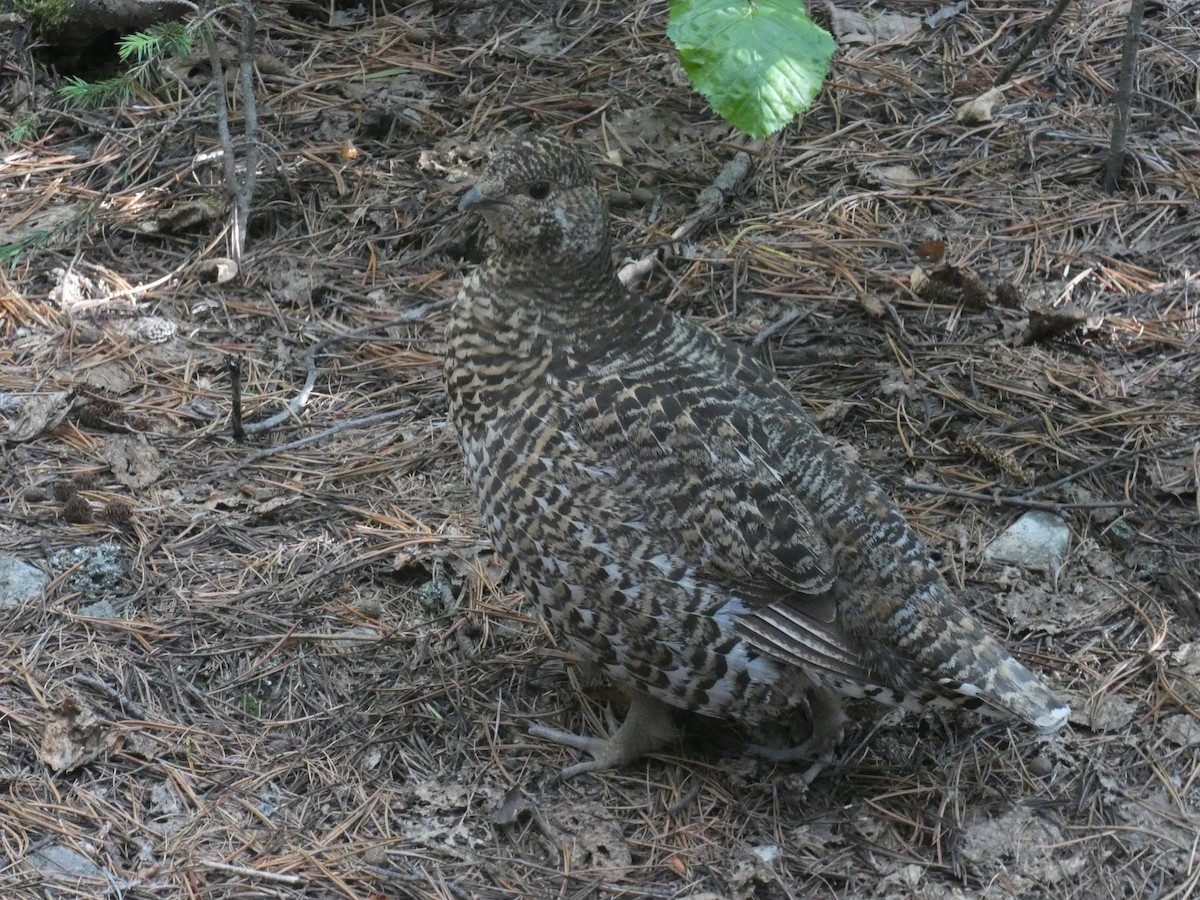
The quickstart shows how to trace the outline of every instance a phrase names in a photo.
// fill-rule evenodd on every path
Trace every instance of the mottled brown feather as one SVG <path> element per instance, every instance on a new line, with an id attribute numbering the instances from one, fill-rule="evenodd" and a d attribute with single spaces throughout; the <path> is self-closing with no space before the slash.
<path id="1" fill-rule="evenodd" d="M 972 619 L 938 573 L 927 549 L 877 483 L 836 451 L 786 389 L 752 353 L 675 314 L 624 291 L 614 273 L 605 205 L 583 155 L 554 137 L 512 140 L 495 153 L 463 204 L 480 210 L 497 242 L 493 255 L 464 281 L 447 334 L 446 378 L 450 410 L 490 534 L 531 598 L 574 649 L 632 692 L 701 713 L 755 722 L 801 705 L 813 686 L 918 709 L 931 704 L 982 705 L 1051 731 L 1066 720 L 1068 708 Z"/>

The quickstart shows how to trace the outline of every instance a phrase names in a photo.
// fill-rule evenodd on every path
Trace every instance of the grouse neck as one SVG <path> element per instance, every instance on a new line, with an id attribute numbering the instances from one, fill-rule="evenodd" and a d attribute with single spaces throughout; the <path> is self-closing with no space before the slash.
<path id="1" fill-rule="evenodd" d="M 585 261 L 577 259 L 566 261 L 546 258 L 535 264 L 531 259 L 499 254 L 486 261 L 475 273 L 477 287 L 473 292 L 477 303 L 484 301 L 474 312 L 479 318 L 519 327 L 528 337 L 540 331 L 576 335 L 596 330 L 613 331 L 636 316 L 636 304 L 619 282 L 612 260 L 607 253 L 602 257 Z"/>

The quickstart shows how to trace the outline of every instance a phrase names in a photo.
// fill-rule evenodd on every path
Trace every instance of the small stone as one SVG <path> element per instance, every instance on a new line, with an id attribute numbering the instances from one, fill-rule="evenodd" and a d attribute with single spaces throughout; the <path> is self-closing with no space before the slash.
<path id="1" fill-rule="evenodd" d="M 989 562 L 1008 562 L 1031 568 L 1039 568 L 1051 571 L 1057 570 L 1065 559 L 1070 540 L 1070 530 L 1057 515 L 1042 511 L 1032 511 L 1023 515 L 1011 526 L 997 537 L 984 551 L 984 559 Z"/>
<path id="2" fill-rule="evenodd" d="M 1040 754 L 1029 761 L 1029 768 L 1032 774 L 1042 777 L 1050 775 L 1053 771 L 1053 762 L 1044 755 Z"/>
<path id="3" fill-rule="evenodd" d="M 107 600 L 101 600 L 84 607 L 78 611 L 81 616 L 88 618 L 114 620 L 123 618 L 112 603 Z"/>
<path id="4" fill-rule="evenodd" d="M 49 581 L 48 576 L 37 568 L 15 557 L 7 556 L 0 556 L 0 608 L 10 608 L 19 606 L 39 595 Z"/>

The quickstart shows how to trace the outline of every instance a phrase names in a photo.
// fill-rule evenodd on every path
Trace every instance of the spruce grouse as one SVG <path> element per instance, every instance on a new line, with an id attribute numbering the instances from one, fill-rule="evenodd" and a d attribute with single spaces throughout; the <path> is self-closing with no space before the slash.
<path id="1" fill-rule="evenodd" d="M 1069 708 L 972 619 L 937 571 L 928 551 L 879 484 L 836 450 L 791 395 L 750 351 L 621 287 L 613 264 L 606 206 L 585 157 L 558 138 L 543 136 L 511 139 L 493 154 L 459 208 L 480 211 L 496 242 L 490 257 L 463 281 L 446 336 L 445 376 L 451 413 L 491 538 L 526 592 L 576 653 L 631 694 L 632 706 L 622 726 L 606 740 L 539 726 L 533 732 L 587 752 L 592 759 L 567 768 L 563 776 L 618 766 L 660 747 L 674 735 L 669 706 L 755 725 L 798 708 L 812 718 L 813 735 L 801 752 L 825 751 L 841 733 L 840 697 L 866 697 L 916 710 L 939 704 L 983 708 L 1052 732 L 1067 720 Z"/>

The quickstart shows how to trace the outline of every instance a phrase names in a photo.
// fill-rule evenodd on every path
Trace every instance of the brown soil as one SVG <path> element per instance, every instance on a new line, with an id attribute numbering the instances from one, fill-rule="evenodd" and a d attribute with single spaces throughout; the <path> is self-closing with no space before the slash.
<path id="1" fill-rule="evenodd" d="M 0 245 L 47 233 L 0 268 L 0 405 L 10 430 L 0 441 L 0 552 L 31 562 L 54 578 L 37 597 L 5 610 L 0 640 L 0 897 L 562 897 L 747 898 L 1188 897 L 1200 894 L 1200 500 L 1200 127 L 1200 11 L 1193 2 L 1150 4 L 1122 192 L 1100 190 L 1124 20 L 1117 4 L 1083 0 L 1006 88 L 989 121 L 956 121 L 1042 16 L 1044 3 L 983 4 L 886 46 L 843 41 L 831 79 L 805 121 L 758 145 L 735 136 L 687 87 L 665 33 L 666 4 L 420 2 L 339 10 L 299 0 L 261 10 L 256 81 L 262 156 L 239 278 L 217 284 L 212 262 L 232 254 L 207 53 L 172 67 L 172 78 L 117 110 L 65 111 L 51 92 L 60 83 L 10 35 L 0 75 L 0 109 L 41 108 L 37 138 L 1 142 Z M 526 719 L 601 732 L 623 701 L 604 685 L 583 685 L 489 551 L 445 416 L 439 366 L 445 303 L 481 249 L 477 226 L 455 211 L 470 166 L 496 134 L 529 126 L 566 133 L 603 160 L 624 255 L 642 258 L 682 225 L 728 160 L 746 149 L 753 165 L 736 194 L 654 265 L 639 289 L 741 341 L 757 341 L 824 426 L 888 485 L 975 610 L 1073 704 L 1072 726 L 1050 738 L 963 716 L 902 717 L 859 708 L 836 762 L 805 790 L 801 765 L 775 765 L 745 754 L 744 737 L 700 721 L 678 747 L 621 771 L 555 782 L 574 754 L 526 735 Z M 1071 529 L 1070 552 L 1054 572 L 984 562 L 983 549 L 1030 507 L 1050 510 Z M 230 432 L 232 361 L 251 426 L 296 403 L 296 414 L 237 443 Z M 236 78 L 229 77 L 234 142 L 245 132 Z M 888 10 L 920 18 L 937 6 L 898 0 Z M 234 73 L 236 35 L 222 34 L 222 55 Z"/>

